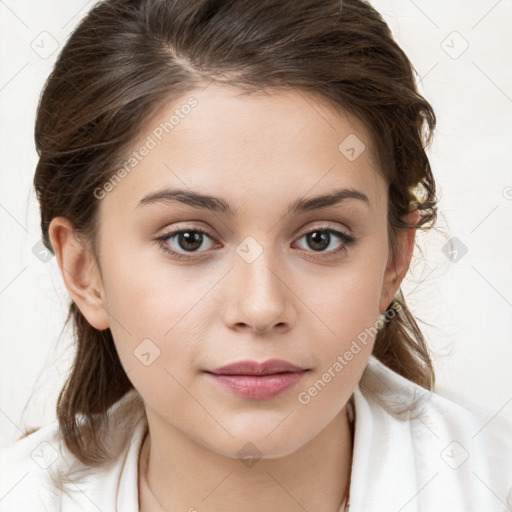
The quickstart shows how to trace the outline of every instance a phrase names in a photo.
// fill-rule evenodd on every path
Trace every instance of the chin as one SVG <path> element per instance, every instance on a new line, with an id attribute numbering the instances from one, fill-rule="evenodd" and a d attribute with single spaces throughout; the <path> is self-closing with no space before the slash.
<path id="1" fill-rule="evenodd" d="M 290 436 L 290 433 L 283 429 L 279 434 L 275 432 L 269 435 L 267 429 L 255 430 L 253 425 L 253 428 L 231 438 L 226 443 L 222 443 L 210 448 L 221 455 L 231 458 L 238 459 L 242 462 L 247 461 L 248 468 L 256 461 L 262 459 L 276 459 L 288 456 L 298 450 L 308 442 L 304 439 L 296 439 Z"/>

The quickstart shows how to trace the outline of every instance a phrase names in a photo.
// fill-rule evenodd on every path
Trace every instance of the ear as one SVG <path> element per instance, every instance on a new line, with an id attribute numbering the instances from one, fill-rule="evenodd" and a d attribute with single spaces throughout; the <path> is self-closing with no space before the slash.
<path id="1" fill-rule="evenodd" d="M 384 313 L 392 301 L 399 288 L 402 281 L 406 274 L 410 264 L 414 248 L 416 229 L 400 228 L 397 232 L 397 249 L 394 260 L 390 254 L 384 276 L 381 298 L 379 308 L 381 313 Z M 420 211 L 416 209 L 405 215 L 404 220 L 409 226 L 416 226 L 420 218 Z"/>
<path id="2" fill-rule="evenodd" d="M 73 300 L 91 326 L 99 330 L 103 330 L 109 327 L 109 317 L 105 307 L 105 298 L 100 271 L 95 257 L 88 245 L 79 238 L 70 222 L 65 217 L 54 217 L 51 222 L 49 228 L 49 236 L 65 285 Z"/>

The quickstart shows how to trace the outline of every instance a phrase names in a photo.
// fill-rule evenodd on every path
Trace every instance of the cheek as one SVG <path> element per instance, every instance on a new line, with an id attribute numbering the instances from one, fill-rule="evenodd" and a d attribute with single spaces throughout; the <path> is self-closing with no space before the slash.
<path id="1" fill-rule="evenodd" d="M 112 314 L 117 319 L 111 323 L 111 329 L 117 351 L 128 378 L 141 395 L 147 405 L 158 410 L 158 404 L 169 404 L 170 399 L 178 404 L 185 398 L 181 385 L 188 389 L 191 376 L 190 365 L 193 360 L 194 342 L 197 335 L 186 320 L 197 299 L 192 287 L 176 285 L 176 279 L 172 284 L 170 278 L 162 275 L 157 280 L 151 271 L 130 274 L 125 272 L 126 268 L 124 264 L 117 270 L 116 281 L 120 285 L 110 288 L 110 304 Z"/>
<path id="2" fill-rule="evenodd" d="M 209 283 L 213 278 L 204 280 L 195 274 L 191 267 L 181 266 L 166 261 L 165 257 L 154 244 L 148 243 L 143 246 L 134 243 L 115 244 L 110 248 L 106 248 L 103 258 L 105 260 L 104 283 L 108 311 L 135 337 L 153 337 L 160 339 L 180 321 L 205 293 Z"/>
<path id="3" fill-rule="evenodd" d="M 334 363 L 342 356 L 345 361 L 341 364 L 350 368 L 344 370 L 344 374 L 358 375 L 371 351 L 374 339 L 377 333 L 378 308 L 379 298 L 375 285 L 365 284 L 358 282 L 351 285 L 348 280 L 340 280 L 337 284 L 340 288 L 333 292 L 332 287 L 323 291 L 331 297 L 327 300 L 325 296 L 313 304 L 311 308 L 318 311 L 318 321 L 320 326 L 318 330 L 316 355 L 319 359 L 317 370 L 322 373 L 333 367 Z M 333 369 L 338 374 L 340 369 Z"/>
<path id="4" fill-rule="evenodd" d="M 299 293 L 304 297 L 306 302 L 325 325 L 328 334 L 329 327 L 337 334 L 343 334 L 343 338 L 357 334 L 358 329 L 363 329 L 376 321 L 379 314 L 379 304 L 382 287 L 384 262 L 380 259 L 362 259 L 358 261 L 352 261 L 346 265 L 342 265 L 328 276 L 318 277 L 312 280 L 304 280 Z"/>
<path id="5" fill-rule="evenodd" d="M 207 272 L 202 277 L 187 267 L 168 264 L 164 259 L 159 259 L 159 263 L 148 263 L 148 255 L 145 250 L 131 251 L 117 245 L 104 251 L 104 284 L 107 307 L 111 321 L 110 327 L 120 359 L 129 378 L 144 398 L 151 397 L 151 401 L 167 400 L 169 392 L 175 387 L 179 393 L 178 381 L 185 385 L 191 374 L 190 367 L 196 359 L 194 355 L 197 350 L 197 342 L 207 336 L 209 318 L 205 317 L 203 300 L 208 298 L 208 293 L 220 277 Z"/>
<path id="6" fill-rule="evenodd" d="M 325 371 L 332 366 L 339 356 L 347 353 L 346 359 L 352 361 L 344 372 L 359 376 L 372 349 L 378 326 L 380 296 L 382 291 L 383 277 L 387 259 L 386 240 L 375 237 L 372 241 L 368 240 L 339 267 L 333 270 L 328 278 L 317 278 L 313 288 L 313 281 L 306 282 L 300 293 L 305 294 L 309 288 L 306 302 L 315 314 L 315 321 L 319 326 L 318 333 L 324 333 L 316 339 L 322 348 L 316 353 L 320 359 L 320 372 Z"/>
<path id="7" fill-rule="evenodd" d="M 380 286 L 382 281 L 381 265 L 377 264 L 373 266 L 352 267 L 351 272 L 339 273 L 338 277 L 317 287 L 310 303 L 312 310 L 318 311 L 319 328 L 315 340 L 316 364 L 312 373 L 301 385 L 297 391 L 296 400 L 302 414 L 312 422 L 319 418 L 326 422 L 331 420 L 339 410 L 335 405 L 345 403 L 360 379 L 372 351 L 378 327 Z"/>

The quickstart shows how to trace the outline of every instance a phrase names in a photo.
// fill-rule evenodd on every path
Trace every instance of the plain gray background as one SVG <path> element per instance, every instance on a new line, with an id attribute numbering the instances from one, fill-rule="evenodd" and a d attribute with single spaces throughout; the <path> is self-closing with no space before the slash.
<path id="1" fill-rule="evenodd" d="M 512 228 L 512 68 L 510 64 L 512 8 L 511 0 L 416 0 L 375 0 L 370 2 L 381 12 L 417 70 L 420 90 L 432 104 L 438 117 L 438 129 L 429 154 L 441 196 L 438 231 L 417 237 L 424 253 L 417 252 L 402 288 L 412 310 L 416 315 L 434 353 L 439 393 L 488 406 L 490 422 L 496 414 L 512 415 Z M 0 0 L 0 158 L 0 226 L 2 243 L 0 273 L 0 448 L 15 441 L 23 425 L 43 425 L 54 418 L 55 403 L 72 355 L 70 333 L 66 330 L 59 336 L 67 310 L 68 299 L 54 258 L 42 259 L 37 250 L 40 238 L 38 205 L 31 185 L 37 160 L 33 140 L 34 118 L 40 92 L 60 49 L 80 19 L 96 2 L 81 0 Z M 29 397 L 33 396 L 23 416 L 22 411 Z M 450 238 L 454 245 L 445 245 Z"/>

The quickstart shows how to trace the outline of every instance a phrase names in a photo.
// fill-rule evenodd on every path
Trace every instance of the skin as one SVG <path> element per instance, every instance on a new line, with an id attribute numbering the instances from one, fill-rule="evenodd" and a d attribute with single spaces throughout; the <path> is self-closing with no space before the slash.
<path id="1" fill-rule="evenodd" d="M 372 338 L 308 404 L 299 403 L 298 395 L 310 388 L 378 317 L 390 304 L 408 268 L 414 244 L 415 230 L 401 230 L 397 233 L 399 252 L 391 258 L 387 226 L 387 185 L 377 169 L 371 140 L 362 123 L 312 94 L 290 90 L 250 96 L 230 87 L 212 84 L 166 105 L 145 125 L 133 150 L 138 149 L 154 128 L 193 95 L 199 103 L 136 167 L 99 201 L 99 228 L 96 257 L 66 219 L 57 216 L 50 225 L 50 235 L 68 292 L 90 323 L 98 329 L 111 329 L 122 364 L 145 403 L 150 433 L 142 448 L 139 481 L 141 510 L 255 511 L 337 511 L 349 485 L 352 445 L 345 407 L 364 370 L 373 347 Z M 238 397 L 214 384 L 203 371 L 244 359 L 263 361 L 279 357 L 309 370 L 296 386 L 271 400 L 252 400 Z M 165 188 L 180 188 L 221 197 L 238 209 L 234 217 L 165 200 L 138 206 L 143 196 Z M 366 194 L 369 203 L 352 197 L 327 208 L 286 216 L 287 205 L 298 199 L 325 194 L 339 188 L 351 188 Z M 173 249 L 194 258 L 184 262 L 166 253 L 154 239 L 177 228 L 206 229 L 214 236 L 205 238 L 195 253 L 180 236 L 166 241 Z M 354 236 L 356 240 L 335 256 L 334 251 L 345 244 L 333 235 L 320 250 L 305 235 L 321 228 L 336 229 Z M 354 133 L 367 147 L 353 162 L 338 150 L 339 143 Z M 147 367 L 133 353 L 145 338 L 161 350 L 159 356 Z M 250 264 L 236 252 L 246 237 L 252 237 L 263 253 Z M 237 454 L 248 441 L 258 449 L 261 458 L 249 468 Z M 419 218 L 416 211 L 405 219 L 413 226 Z"/>

